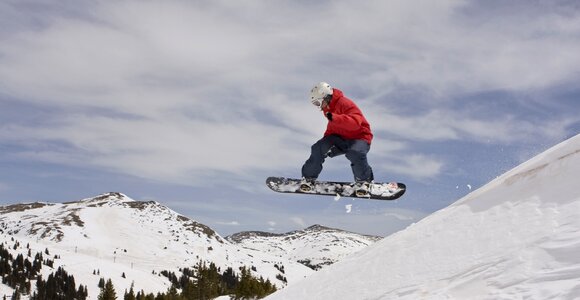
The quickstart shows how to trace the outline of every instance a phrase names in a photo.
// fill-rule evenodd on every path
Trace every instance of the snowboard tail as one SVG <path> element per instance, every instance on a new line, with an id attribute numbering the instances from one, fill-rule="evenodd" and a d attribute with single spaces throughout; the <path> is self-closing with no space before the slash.
<path id="1" fill-rule="evenodd" d="M 300 189 L 301 179 L 288 178 L 284 177 L 268 177 L 266 181 L 267 186 L 274 191 L 282 193 L 292 193 L 318 195 L 330 196 L 351 197 L 364 199 L 385 200 L 395 200 L 402 196 L 406 190 L 405 184 L 392 182 L 388 183 L 371 183 L 368 192 L 364 195 L 357 195 L 356 190 L 355 183 L 353 182 L 315 181 L 312 185 L 312 189 L 309 191 L 304 191 Z"/>

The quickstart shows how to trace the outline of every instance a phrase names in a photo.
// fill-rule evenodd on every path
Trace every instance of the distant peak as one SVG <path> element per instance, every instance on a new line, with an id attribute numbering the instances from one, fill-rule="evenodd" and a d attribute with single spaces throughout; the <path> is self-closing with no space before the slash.
<path id="1" fill-rule="evenodd" d="M 136 201 L 132 199 L 124 194 L 117 192 L 107 192 L 91 198 L 87 198 L 79 201 L 80 202 L 100 202 L 104 201 L 117 202 L 132 202 Z"/>
<path id="2" fill-rule="evenodd" d="M 330 230 L 337 230 L 338 232 L 338 229 L 331 228 L 318 224 L 316 224 L 306 228 L 305 230 L 309 231 L 313 231 Z"/>
<path id="3" fill-rule="evenodd" d="M 257 237 L 276 237 L 285 235 L 283 234 L 279 234 L 261 231 L 244 231 L 237 233 L 233 234 L 226 237 L 226 240 L 231 241 L 229 242 L 239 243 L 246 239 L 249 239 Z"/>
<path id="4" fill-rule="evenodd" d="M 107 192 L 109 193 L 105 193 L 98 196 L 95 198 L 100 198 L 105 199 L 107 198 L 113 200 L 131 201 L 135 201 L 124 194 L 117 192 Z"/>
<path id="5" fill-rule="evenodd" d="M 368 235 L 354 232 L 341 229 L 324 226 L 319 224 L 315 224 L 302 230 L 294 231 L 297 232 L 313 233 L 322 232 L 328 232 L 343 233 L 360 235 L 375 240 L 382 239 L 382 237 L 373 235 Z"/>

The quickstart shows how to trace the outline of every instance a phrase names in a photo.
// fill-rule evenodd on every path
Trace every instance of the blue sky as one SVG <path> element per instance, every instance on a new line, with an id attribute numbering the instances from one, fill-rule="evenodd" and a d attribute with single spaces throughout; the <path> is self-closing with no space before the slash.
<path id="1" fill-rule="evenodd" d="M 34 201 L 72 201 L 111 191 L 122 192 L 137 200 L 156 200 L 225 234 L 246 230 L 285 232 L 317 223 L 363 233 L 388 235 L 453 202 L 511 168 L 580 131 L 580 6 L 574 1 L 318 1 L 162 1 L 2 1 L 0 9 L 0 204 Z M 301 166 L 308 156 L 310 145 L 323 135 L 326 120 L 308 101 L 308 91 L 318 81 L 328 81 L 358 103 L 376 134 L 368 157 L 377 180 L 406 182 L 410 190 L 400 201 L 386 202 L 275 194 L 265 188 L 265 178 L 273 175 L 299 177 Z M 350 180 L 352 176 L 347 159 L 340 157 L 327 161 L 320 179 Z"/>

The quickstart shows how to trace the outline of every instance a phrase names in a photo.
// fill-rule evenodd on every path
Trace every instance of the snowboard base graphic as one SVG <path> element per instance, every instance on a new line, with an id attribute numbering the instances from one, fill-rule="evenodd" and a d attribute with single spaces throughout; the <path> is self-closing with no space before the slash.
<path id="1" fill-rule="evenodd" d="M 387 183 L 379 183 L 375 182 L 370 184 L 368 193 L 361 195 L 357 195 L 356 186 L 355 188 L 356 183 L 352 182 L 314 181 L 311 191 L 302 191 L 300 188 L 302 180 L 298 179 L 282 177 L 268 177 L 266 181 L 267 186 L 274 191 L 282 193 L 291 193 L 317 195 L 347 197 L 351 197 L 363 199 L 386 200 L 395 200 L 402 196 L 406 190 L 405 184 L 393 182 Z"/>

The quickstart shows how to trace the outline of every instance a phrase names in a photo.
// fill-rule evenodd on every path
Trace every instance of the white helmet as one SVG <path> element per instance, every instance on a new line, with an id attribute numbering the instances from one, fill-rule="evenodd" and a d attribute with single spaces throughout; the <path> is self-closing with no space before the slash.
<path id="1" fill-rule="evenodd" d="M 322 108 L 323 100 L 327 100 L 328 96 L 332 96 L 333 92 L 333 89 L 328 83 L 324 82 L 320 82 L 313 87 L 310 93 L 311 99 L 312 104 L 318 107 L 318 108 Z"/>

